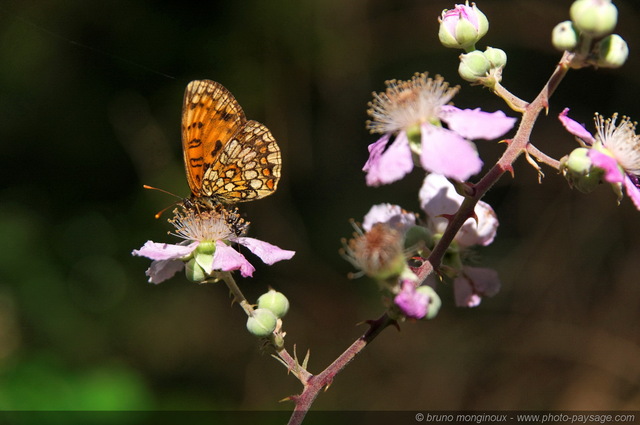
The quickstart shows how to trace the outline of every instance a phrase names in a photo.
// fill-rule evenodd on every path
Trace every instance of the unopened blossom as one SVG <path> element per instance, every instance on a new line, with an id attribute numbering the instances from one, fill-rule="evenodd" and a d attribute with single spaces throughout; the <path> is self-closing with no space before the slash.
<path id="1" fill-rule="evenodd" d="M 269 243 L 252 238 L 243 236 L 248 224 L 240 218 L 236 211 L 228 211 L 223 208 L 201 211 L 186 208 L 181 211 L 174 211 L 174 218 L 169 220 L 175 227 L 174 235 L 184 239 L 180 244 L 171 244 L 148 241 L 138 250 L 133 250 L 132 255 L 143 256 L 153 260 L 150 267 L 146 272 L 150 282 L 156 284 L 168 279 L 187 265 L 187 270 L 194 280 L 202 281 L 211 276 L 217 271 L 226 271 L 239 270 L 242 276 L 250 278 L 255 270 L 249 261 L 239 252 L 230 245 L 236 243 L 244 246 L 267 264 L 271 265 L 279 261 L 292 258 L 295 252 L 281 249 Z"/>
<path id="2" fill-rule="evenodd" d="M 578 45 L 579 37 L 579 32 L 570 20 L 566 20 L 556 25 L 552 31 L 552 43 L 555 48 L 561 51 L 571 51 Z"/>
<path id="3" fill-rule="evenodd" d="M 427 225 L 436 234 L 443 234 L 448 224 L 447 217 L 456 213 L 465 199 L 456 192 L 454 187 L 445 177 L 431 173 L 425 179 L 419 194 L 422 209 L 427 213 Z M 472 267 L 454 261 L 452 265 L 459 268 L 453 282 L 456 306 L 476 307 L 480 302 L 482 297 L 495 295 L 499 290 L 501 285 L 497 273 L 493 270 L 484 268 Z M 467 219 L 454 238 L 454 242 L 459 249 L 463 251 L 474 245 L 488 246 L 494 239 L 499 224 L 496 215 L 491 206 L 480 200 L 476 205 L 474 211 L 476 217 Z"/>
<path id="4" fill-rule="evenodd" d="M 369 146 L 369 158 L 364 167 L 367 185 L 374 186 L 391 183 L 402 178 L 413 169 L 414 163 L 412 152 L 419 156 L 419 162 L 426 171 L 441 174 L 462 182 L 481 170 L 482 164 L 475 146 L 469 139 L 494 139 L 503 135 L 512 128 L 516 120 L 506 116 L 501 110 L 490 114 L 479 109 L 460 109 L 448 104 L 457 91 L 458 87 L 450 87 L 439 75 L 433 79 L 422 73 L 407 81 L 392 80 L 386 82 L 387 88 L 385 92 L 375 93 L 368 112 L 373 119 L 366 124 L 371 132 L 382 134 L 381 138 Z M 447 124 L 448 128 L 443 127 L 443 123 Z"/>
<path id="5" fill-rule="evenodd" d="M 638 210 L 640 210 L 640 136 L 636 134 L 636 123 L 631 122 L 628 117 L 623 117 L 618 124 L 618 114 L 614 114 L 611 118 L 605 119 L 597 113 L 595 119 L 596 132 L 593 136 L 585 127 L 568 117 L 568 108 L 565 108 L 559 116 L 560 121 L 569 132 L 583 141 L 589 149 L 588 156 L 593 166 L 604 170 L 603 179 L 612 185 L 620 201 L 623 188 Z"/>
<path id="6" fill-rule="evenodd" d="M 473 50 L 475 43 L 481 39 L 488 31 L 489 23 L 485 15 L 476 7 L 474 2 L 470 7 L 468 1 L 463 5 L 459 4 L 455 5 L 454 9 L 444 10 L 438 20 L 440 24 L 439 29 L 439 38 L 444 47 L 464 49 L 468 51 Z"/>
<path id="7" fill-rule="evenodd" d="M 598 42 L 595 49 L 596 58 L 596 64 L 598 67 L 611 68 L 619 68 L 627 61 L 629 54 L 629 48 L 625 40 L 620 36 L 616 34 L 611 34 Z"/>
<path id="8" fill-rule="evenodd" d="M 612 4 L 611 0 L 575 0 L 570 7 L 570 15 L 573 23 L 579 31 L 592 37 L 599 38 L 611 33 L 617 24 L 618 14 L 616 6 Z"/>

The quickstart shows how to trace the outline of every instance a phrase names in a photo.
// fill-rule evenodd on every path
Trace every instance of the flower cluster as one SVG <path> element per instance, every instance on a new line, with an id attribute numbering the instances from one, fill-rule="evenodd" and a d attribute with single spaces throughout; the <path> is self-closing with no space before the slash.
<path id="1" fill-rule="evenodd" d="M 457 4 L 452 10 L 444 9 L 438 20 L 440 24 L 438 36 L 442 45 L 448 48 L 461 49 L 466 52 L 459 56 L 460 61 L 458 69 L 459 75 L 464 79 L 475 84 L 480 84 L 493 88 L 501 82 L 502 72 L 507 62 L 507 53 L 500 49 L 488 46 L 484 52 L 476 49 L 475 44 L 488 32 L 489 24 L 487 17 L 478 9 L 474 3 L 470 6 L 467 0 L 464 5 Z"/>
<path id="2" fill-rule="evenodd" d="M 575 150 L 568 156 L 563 159 L 561 170 L 573 185 L 584 192 L 589 192 L 602 180 L 610 184 L 621 201 L 623 188 L 638 210 L 640 209 L 640 136 L 635 133 L 636 124 L 631 122 L 628 117 L 623 117 L 618 124 L 618 114 L 613 115 L 609 120 L 596 113 L 595 120 L 596 132 L 594 136 L 582 125 L 568 117 L 568 107 L 559 116 L 560 121 L 568 131 L 579 139 L 584 146 Z"/>
<path id="3" fill-rule="evenodd" d="M 557 24 L 552 33 L 552 43 L 558 50 L 572 52 L 574 56 L 571 66 L 577 68 L 590 65 L 595 67 L 618 68 L 626 62 L 629 54 L 629 49 L 625 40 L 619 34 L 613 34 L 618 18 L 618 10 L 611 0 L 575 0 L 571 6 L 570 11 L 570 19 Z"/>
<path id="4" fill-rule="evenodd" d="M 419 194 L 422 209 L 426 216 L 425 222 L 419 222 L 414 214 L 408 212 L 396 205 L 384 204 L 373 206 L 363 219 L 362 229 L 358 228 L 354 238 L 345 243 L 344 253 L 349 262 L 362 273 L 377 280 L 385 293 L 393 298 L 389 311 L 410 319 L 431 318 L 435 316 L 440 305 L 440 300 L 434 289 L 438 280 L 433 274 L 427 281 L 428 285 L 420 285 L 412 269 L 415 260 L 425 260 L 447 226 L 446 216 L 455 213 L 462 203 L 463 197 L 456 193 L 453 185 L 443 176 L 430 173 L 425 179 Z M 476 307 L 483 297 L 495 295 L 501 286 L 496 271 L 466 265 L 466 254 L 473 245 L 487 246 L 493 241 L 498 227 L 498 221 L 492 207 L 480 201 L 475 208 L 475 217 L 467 220 L 451 245 L 443 264 L 441 276 L 446 281 L 452 282 L 457 306 Z"/>
<path id="5" fill-rule="evenodd" d="M 419 158 L 419 162 L 426 171 L 443 175 L 458 181 L 464 181 L 481 170 L 483 164 L 474 145 L 469 139 L 495 139 L 502 136 L 512 128 L 517 119 L 508 117 L 501 111 L 490 113 L 484 112 L 479 109 L 461 109 L 448 104 L 457 91 L 458 87 L 451 87 L 438 75 L 434 80 L 425 73 L 415 75 L 411 80 L 405 81 L 390 80 L 386 82 L 387 88 L 385 92 L 375 93 L 368 112 L 373 119 L 366 124 L 371 132 L 382 134 L 381 138 L 369 146 L 369 158 L 363 169 L 366 173 L 366 181 L 369 186 L 375 186 L 391 183 L 402 178 L 412 170 L 414 165 L 413 153 Z M 443 127 L 444 122 L 449 128 Z"/>
<path id="6" fill-rule="evenodd" d="M 146 273 L 151 283 L 159 283 L 170 278 L 186 266 L 187 276 L 191 281 L 202 282 L 211 277 L 215 278 L 216 272 L 238 270 L 244 278 L 252 276 L 255 269 L 252 265 L 242 254 L 232 247 L 233 244 L 240 244 L 256 255 L 265 263 L 270 265 L 276 262 L 292 258 L 295 252 L 281 249 L 264 241 L 244 236 L 249 224 L 241 218 L 236 209 L 229 211 L 219 205 L 213 208 L 202 211 L 198 208 L 185 208 L 174 210 L 174 217 L 168 221 L 175 227 L 174 235 L 184 239 L 180 244 L 170 244 L 147 241 L 141 249 L 132 251 L 133 255 L 146 257 L 153 260 Z"/>

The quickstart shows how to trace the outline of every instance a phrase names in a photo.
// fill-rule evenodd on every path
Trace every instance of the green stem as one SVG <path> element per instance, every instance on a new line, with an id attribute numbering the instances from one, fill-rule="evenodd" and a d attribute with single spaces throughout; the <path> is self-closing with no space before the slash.
<path id="1" fill-rule="evenodd" d="M 238 286 L 230 272 L 221 272 L 221 277 L 225 282 L 225 283 L 234 297 L 234 301 L 238 303 L 242 308 L 245 312 L 247 316 L 252 317 L 254 310 L 250 303 L 248 302 Z"/>

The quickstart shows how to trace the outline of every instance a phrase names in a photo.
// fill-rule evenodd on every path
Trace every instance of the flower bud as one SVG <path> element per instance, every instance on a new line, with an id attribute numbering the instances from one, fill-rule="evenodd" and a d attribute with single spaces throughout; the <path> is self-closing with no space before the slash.
<path id="1" fill-rule="evenodd" d="M 460 64 L 458 70 L 460 76 L 467 81 L 472 82 L 478 82 L 481 78 L 485 78 L 492 65 L 482 52 L 477 50 L 460 56 Z"/>
<path id="2" fill-rule="evenodd" d="M 484 53 L 483 53 L 486 58 L 490 63 L 491 68 L 505 68 L 507 61 L 507 57 L 506 52 L 499 48 L 487 47 Z"/>
<path id="3" fill-rule="evenodd" d="M 611 34 L 617 23 L 618 12 L 616 7 L 612 4 L 610 0 L 577 0 L 571 5 L 570 12 L 571 19 L 578 30 L 592 37 L 596 38 Z"/>
<path id="4" fill-rule="evenodd" d="M 288 311 L 289 307 L 289 301 L 283 294 L 272 289 L 271 288 L 268 292 L 262 295 L 258 299 L 257 303 L 259 309 L 267 309 L 271 311 L 277 318 L 281 318 L 285 316 Z"/>
<path id="5" fill-rule="evenodd" d="M 617 68 L 623 65 L 627 60 L 629 53 L 629 49 L 627 44 L 623 38 L 616 34 L 612 34 L 600 41 L 596 47 L 597 59 L 597 65 L 601 67 L 610 68 Z"/>
<path id="6" fill-rule="evenodd" d="M 552 43 L 555 48 L 561 51 L 571 51 L 577 46 L 578 42 L 579 36 L 578 32 L 571 21 L 565 21 L 560 23 L 555 26 L 552 32 Z"/>
<path id="7" fill-rule="evenodd" d="M 446 47 L 463 49 L 467 51 L 473 50 L 475 43 L 481 39 L 487 32 L 489 24 L 485 15 L 478 9 L 474 3 L 470 7 L 467 0 L 466 5 L 455 5 L 455 8 L 450 10 L 444 9 L 439 20 L 440 23 L 438 36 L 442 44 Z"/>
<path id="8" fill-rule="evenodd" d="M 438 313 L 442 303 L 440 298 L 433 288 L 427 285 L 423 285 L 416 289 L 417 293 L 425 295 L 429 297 L 429 302 L 428 304 L 426 316 L 424 316 L 424 319 L 433 319 Z"/>
<path id="9" fill-rule="evenodd" d="M 253 310 L 253 314 L 248 318 L 246 326 L 248 331 L 255 336 L 260 337 L 266 337 L 272 334 L 276 327 L 277 323 L 277 319 L 273 312 L 267 309 L 259 309 Z"/>
<path id="10" fill-rule="evenodd" d="M 603 170 L 592 166 L 592 162 L 588 155 L 589 148 L 581 147 L 574 150 L 567 156 L 563 157 L 560 162 L 560 170 L 571 186 L 584 193 L 591 193 L 599 184 L 603 175 Z"/>

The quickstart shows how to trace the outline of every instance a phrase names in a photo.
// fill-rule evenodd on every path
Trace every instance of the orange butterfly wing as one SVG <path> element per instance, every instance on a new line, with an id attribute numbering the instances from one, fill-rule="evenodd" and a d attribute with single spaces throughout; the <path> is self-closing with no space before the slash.
<path id="1" fill-rule="evenodd" d="M 255 121 L 247 121 L 242 109 L 231 93 L 220 84 L 209 80 L 198 80 L 189 83 L 185 92 L 183 108 L 182 127 L 183 150 L 187 178 L 192 194 L 192 198 L 212 198 L 214 202 L 233 203 L 258 199 L 269 195 L 275 191 L 280 177 L 281 165 L 280 150 L 273 136 L 265 126 Z"/>
<path id="2" fill-rule="evenodd" d="M 205 170 L 203 185 L 203 192 L 209 196 L 213 196 L 225 203 L 243 202 L 262 198 L 271 194 L 276 190 L 281 171 L 281 160 L 280 151 L 273 136 L 265 126 L 255 121 L 248 121 L 232 139 L 224 146 L 217 159 L 211 166 Z"/>

